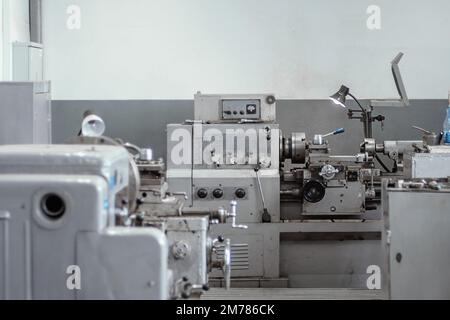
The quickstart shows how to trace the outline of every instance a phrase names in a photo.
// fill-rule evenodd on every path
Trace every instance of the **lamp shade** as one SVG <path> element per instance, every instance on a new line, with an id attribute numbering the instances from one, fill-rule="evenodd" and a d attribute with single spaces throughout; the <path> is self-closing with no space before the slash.
<path id="1" fill-rule="evenodd" d="M 81 132 L 83 136 L 96 137 L 102 136 L 105 130 L 105 124 L 103 120 L 103 119 L 89 111 L 85 112 L 81 127 Z"/>
<path id="2" fill-rule="evenodd" d="M 349 93 L 349 88 L 343 85 L 342 85 L 339 90 L 339 91 L 329 97 L 329 99 L 333 101 L 336 105 L 339 105 L 345 108 L 346 97 Z"/>

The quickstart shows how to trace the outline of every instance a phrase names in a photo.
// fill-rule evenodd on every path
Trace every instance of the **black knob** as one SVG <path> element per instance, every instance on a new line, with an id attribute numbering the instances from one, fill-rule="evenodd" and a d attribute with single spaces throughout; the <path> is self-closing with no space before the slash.
<path id="1" fill-rule="evenodd" d="M 223 190 L 218 188 L 213 191 L 213 196 L 216 198 L 222 198 L 223 196 Z"/>
<path id="2" fill-rule="evenodd" d="M 266 102 L 271 105 L 272 104 L 276 102 L 276 98 L 272 95 L 266 97 Z"/>
<path id="3" fill-rule="evenodd" d="M 311 203 L 316 203 L 320 201 L 324 198 L 325 194 L 325 188 L 323 184 L 318 181 L 314 180 L 310 180 L 304 185 L 303 190 L 303 195 L 305 200 Z"/>
<path id="4" fill-rule="evenodd" d="M 240 188 L 235 191 L 235 196 L 240 199 L 244 198 L 246 195 L 246 193 L 244 189 Z"/>
<path id="5" fill-rule="evenodd" d="M 202 199 L 206 198 L 208 194 L 208 191 L 206 189 L 202 188 L 201 190 L 200 188 L 197 192 L 197 196 Z"/>

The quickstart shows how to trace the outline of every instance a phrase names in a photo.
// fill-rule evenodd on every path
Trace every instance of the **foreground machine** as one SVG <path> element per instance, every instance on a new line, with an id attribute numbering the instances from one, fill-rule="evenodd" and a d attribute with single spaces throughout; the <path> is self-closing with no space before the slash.
<path id="1" fill-rule="evenodd" d="M 0 277 L 1 299 L 93 299 L 122 298 L 166 299 L 170 297 L 171 274 L 168 268 L 168 242 L 163 232 L 154 228 L 133 229 L 115 226 L 114 219 L 116 212 L 124 209 L 115 205 L 127 199 L 128 173 L 128 155 L 125 149 L 108 146 L 56 146 L 23 145 L 21 146 L 0 146 L 0 225 L 2 266 L 2 273 Z"/>
<path id="2" fill-rule="evenodd" d="M 169 213 L 162 203 L 168 200 L 167 194 L 159 194 L 160 200 L 158 215 L 153 215 L 147 210 L 129 212 L 136 200 L 132 198 L 141 176 L 133 176 L 135 170 L 128 170 L 136 163 L 124 146 L 95 143 L 92 139 L 91 144 L 63 145 L 12 145 L 0 147 L 0 236 L 3 240 L 0 253 L 3 261 L 0 280 L 1 299 L 172 299 L 193 297 L 208 289 L 208 273 L 214 268 L 222 269 L 229 278 L 230 257 L 229 250 L 229 240 L 221 237 L 215 240 L 211 239 L 209 233 L 210 220 L 216 218 L 205 215 L 180 216 L 178 211 Z M 225 222 L 232 213 L 221 211 L 221 222 Z M 221 257 L 217 257 L 217 250 L 221 250 Z M 107 137 L 98 140 L 109 141 Z"/>

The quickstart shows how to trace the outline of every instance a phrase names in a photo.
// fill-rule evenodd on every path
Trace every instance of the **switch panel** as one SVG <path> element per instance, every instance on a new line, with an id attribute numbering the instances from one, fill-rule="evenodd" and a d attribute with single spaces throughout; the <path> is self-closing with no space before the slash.
<path id="1" fill-rule="evenodd" d="M 248 187 L 226 187 L 218 186 L 216 187 L 201 187 L 195 188 L 194 193 L 194 198 L 197 200 L 248 200 Z"/>
<path id="2" fill-rule="evenodd" d="M 259 120 L 261 117 L 261 104 L 260 100 L 253 99 L 251 100 L 246 99 L 244 100 L 233 100 L 222 100 L 222 119 L 225 120 L 248 119 Z"/>

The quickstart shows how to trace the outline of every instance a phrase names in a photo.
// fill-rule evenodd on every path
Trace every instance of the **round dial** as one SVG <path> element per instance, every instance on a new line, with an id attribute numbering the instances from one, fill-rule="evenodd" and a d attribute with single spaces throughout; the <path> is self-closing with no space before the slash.
<path id="1" fill-rule="evenodd" d="M 316 203 L 320 201 L 324 198 L 325 194 L 325 188 L 323 184 L 315 180 L 310 180 L 312 181 L 309 181 L 304 185 L 303 194 L 305 200 L 311 203 Z"/>
<path id="2" fill-rule="evenodd" d="M 208 191 L 206 189 L 202 188 L 201 190 L 200 188 L 197 192 L 197 196 L 202 199 L 206 198 L 208 194 Z"/>
<path id="3" fill-rule="evenodd" d="M 216 198 L 222 198 L 223 196 L 223 190 L 219 188 L 215 189 L 213 192 L 213 196 Z"/>
<path id="4" fill-rule="evenodd" d="M 240 199 L 244 198 L 246 195 L 246 193 L 244 189 L 240 188 L 235 191 L 235 196 Z"/>

